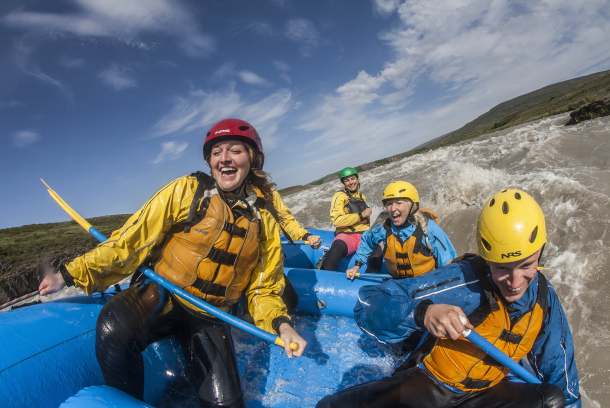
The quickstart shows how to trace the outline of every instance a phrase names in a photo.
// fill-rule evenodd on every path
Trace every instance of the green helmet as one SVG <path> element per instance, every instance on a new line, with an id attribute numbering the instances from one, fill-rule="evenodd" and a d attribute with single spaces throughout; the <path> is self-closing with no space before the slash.
<path id="1" fill-rule="evenodd" d="M 349 167 L 347 167 L 342 170 L 341 171 L 339 175 L 340 180 L 343 181 L 344 178 L 347 177 L 354 175 L 356 175 L 357 178 L 359 178 L 358 173 L 356 169 Z"/>

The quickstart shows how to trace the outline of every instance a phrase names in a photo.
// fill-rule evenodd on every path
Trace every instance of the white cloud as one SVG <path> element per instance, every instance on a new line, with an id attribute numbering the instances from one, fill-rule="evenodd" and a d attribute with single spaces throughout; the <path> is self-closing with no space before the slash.
<path id="1" fill-rule="evenodd" d="M 282 89 L 259 100 L 244 100 L 235 90 L 233 86 L 224 92 L 207 92 L 200 90 L 194 90 L 184 97 L 175 97 L 173 108 L 153 126 L 152 136 L 157 137 L 171 134 L 198 131 L 206 132 L 216 122 L 225 118 L 238 118 L 250 122 L 257 130 L 263 139 L 265 149 L 270 150 L 274 148 L 277 142 L 276 132 L 278 124 L 287 113 L 298 106 L 292 99 L 290 90 Z"/>
<path id="2" fill-rule="evenodd" d="M 245 70 L 237 73 L 238 77 L 244 82 L 248 84 L 260 85 L 265 86 L 270 86 L 273 84 L 272 83 L 254 73 L 250 71 Z"/>
<path id="3" fill-rule="evenodd" d="M 98 75 L 103 82 L 117 91 L 135 87 L 137 86 L 137 80 L 133 76 L 133 70 L 128 66 L 113 63 L 108 67 L 106 68 Z"/>
<path id="4" fill-rule="evenodd" d="M 266 86 L 271 86 L 272 83 L 256 74 L 248 70 L 237 71 L 235 63 L 231 62 L 226 62 L 215 71 L 211 78 L 214 81 L 218 81 L 223 80 L 229 78 L 236 77 L 246 84 Z"/>
<path id="5" fill-rule="evenodd" d="M 271 24 L 267 22 L 261 21 L 253 21 L 248 24 L 247 28 L 253 32 L 264 37 L 272 37 L 276 36 L 275 30 Z"/>
<path id="6" fill-rule="evenodd" d="M 277 70 L 285 72 L 290 71 L 291 69 L 290 65 L 284 61 L 278 60 L 273 60 L 272 63 Z"/>
<path id="7" fill-rule="evenodd" d="M 379 35 L 395 56 L 378 72 L 360 71 L 352 80 L 336 88 L 335 92 L 326 96 L 321 104 L 303 120 L 300 129 L 316 132 L 311 142 L 342 147 L 331 154 L 334 159 L 360 153 L 363 160 L 372 160 L 375 151 L 379 158 L 402 152 L 435 137 L 458 128 L 499 103 L 558 81 L 610 68 L 610 28 L 606 11 L 610 8 L 609 0 L 553 1 L 540 0 L 509 2 L 502 0 L 407 0 L 403 1 L 375 1 L 374 6 L 384 16 L 395 12 L 400 22 Z"/>
<path id="8" fill-rule="evenodd" d="M 186 142 L 171 141 L 169 142 L 161 142 L 162 149 L 158 156 L 150 163 L 159 164 L 167 160 L 175 160 L 181 157 L 183 152 L 189 144 Z"/>
<path id="9" fill-rule="evenodd" d="M 302 56 L 310 56 L 315 48 L 320 44 L 320 36 L 318 31 L 310 20 L 303 18 L 295 18 L 287 21 L 285 25 L 285 36 L 289 39 L 300 44 L 300 51 Z"/>
<path id="10" fill-rule="evenodd" d="M 23 148 L 36 142 L 41 138 L 37 132 L 30 130 L 24 130 L 13 133 L 13 145 L 18 148 Z"/>
<path id="11" fill-rule="evenodd" d="M 6 109 L 16 107 L 26 106 L 25 105 L 23 102 L 15 100 L 11 100 L 7 101 L 0 101 L 0 109 Z"/>
<path id="12" fill-rule="evenodd" d="M 85 63 L 84 59 L 64 56 L 60 58 L 59 63 L 63 67 L 71 69 L 83 67 Z"/>
<path id="13" fill-rule="evenodd" d="M 52 31 L 72 34 L 80 36 L 107 37 L 129 42 L 135 41 L 142 47 L 148 47 L 143 42 L 132 39 L 142 34 L 153 33 L 163 33 L 175 37 L 179 45 L 186 54 L 197 57 L 205 56 L 214 51 L 214 42 L 213 38 L 200 32 L 196 22 L 189 11 L 175 1 L 162 0 L 70 0 L 78 10 L 77 12 L 60 14 L 16 10 L 3 17 L 1 21 L 10 26 L 24 28 L 38 32 L 45 32 Z"/>

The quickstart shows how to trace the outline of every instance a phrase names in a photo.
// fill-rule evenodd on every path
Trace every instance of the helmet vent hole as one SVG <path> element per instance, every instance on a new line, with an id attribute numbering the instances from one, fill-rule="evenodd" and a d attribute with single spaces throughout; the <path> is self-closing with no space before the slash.
<path id="1" fill-rule="evenodd" d="M 209 136 L 211 132 L 208 132 L 206 136 Z"/>
<path id="2" fill-rule="evenodd" d="M 495 203 L 495 199 L 492 199 L 489 205 L 491 208 Z"/>
<path id="3" fill-rule="evenodd" d="M 503 202 L 502 206 L 502 210 L 503 214 L 508 214 L 509 210 L 509 207 L 507 202 L 505 202 L 507 201 Z"/>
<path id="4" fill-rule="evenodd" d="M 403 189 L 399 191 L 399 194 L 401 194 L 405 192 L 406 190 L 407 189 Z"/>
<path id="5" fill-rule="evenodd" d="M 517 192 L 516 194 L 515 192 L 515 199 L 519 200 L 521 199 L 521 195 Z"/>
<path id="6" fill-rule="evenodd" d="M 244 131 L 248 130 L 249 129 L 251 128 L 247 126 L 241 126 L 240 125 L 239 130 Z"/>
<path id="7" fill-rule="evenodd" d="M 501 193 L 504 193 L 508 190 L 502 190 Z"/>
<path id="8" fill-rule="evenodd" d="M 536 226 L 532 232 L 529 238 L 529 242 L 532 243 L 536 240 L 538 228 L 538 226 Z"/>
<path id="9" fill-rule="evenodd" d="M 491 246 L 485 239 L 481 238 L 481 241 L 483 245 L 487 251 L 491 251 Z"/>

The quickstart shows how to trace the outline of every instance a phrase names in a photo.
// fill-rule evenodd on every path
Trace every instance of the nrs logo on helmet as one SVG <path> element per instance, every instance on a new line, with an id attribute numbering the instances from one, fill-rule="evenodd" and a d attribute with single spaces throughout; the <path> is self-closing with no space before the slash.
<path id="1" fill-rule="evenodd" d="M 215 132 L 214 134 L 225 133 L 230 133 L 230 129 L 223 129 L 225 130 L 220 130 Z"/>
<path id="2" fill-rule="evenodd" d="M 522 252 L 520 251 L 515 251 L 517 252 L 513 252 L 506 254 L 501 254 L 501 258 L 504 259 L 504 258 L 517 257 L 522 255 Z"/>

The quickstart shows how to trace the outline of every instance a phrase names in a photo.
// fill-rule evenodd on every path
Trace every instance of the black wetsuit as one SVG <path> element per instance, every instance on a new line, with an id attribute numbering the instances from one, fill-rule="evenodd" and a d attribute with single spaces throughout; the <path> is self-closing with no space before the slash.
<path id="1" fill-rule="evenodd" d="M 197 393 L 202 407 L 244 407 L 243 394 L 229 325 L 213 317 L 207 317 L 185 306 L 168 292 L 149 279 L 141 279 L 133 286 L 119 293 L 107 302 L 98 316 L 96 331 L 96 355 L 106 384 L 121 390 L 138 399 L 143 400 L 144 384 L 144 369 L 142 353 L 150 344 L 174 334 L 180 343 L 187 365 L 187 376 Z"/>
<path id="2" fill-rule="evenodd" d="M 425 370 L 415 367 L 406 370 L 396 372 L 393 376 L 355 386 L 326 397 L 317 404 L 316 408 L 447 408 L 452 407 L 479 408 L 561 408 L 565 406 L 566 397 L 561 387 L 550 383 L 532 384 L 503 381 L 492 387 L 484 390 L 466 393 L 453 392 L 442 385 Z"/>

